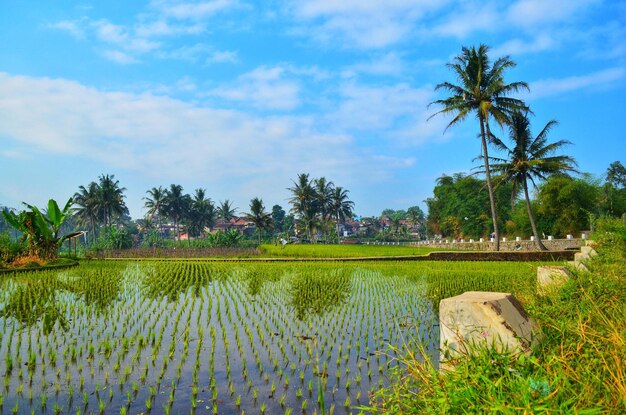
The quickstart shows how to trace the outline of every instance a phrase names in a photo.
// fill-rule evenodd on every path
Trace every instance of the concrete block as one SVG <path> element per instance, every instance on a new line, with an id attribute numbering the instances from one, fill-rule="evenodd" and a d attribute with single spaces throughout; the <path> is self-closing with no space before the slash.
<path id="1" fill-rule="evenodd" d="M 554 266 L 539 266 L 537 269 L 537 282 L 538 292 L 541 294 L 545 294 L 555 288 L 562 286 L 570 277 L 570 272 L 566 267 Z"/>
<path id="2" fill-rule="evenodd" d="M 537 338 L 539 331 L 536 323 L 527 314 L 518 300 L 509 293 L 483 292 L 466 292 L 461 295 L 441 300 L 439 309 L 440 323 L 440 333 L 441 361 L 444 368 L 451 368 L 450 364 L 455 360 L 472 351 L 472 345 L 486 345 L 495 347 L 499 351 L 528 352 L 532 344 L 533 340 Z"/>
<path id="3" fill-rule="evenodd" d="M 574 261 L 577 262 L 585 262 L 591 259 L 590 255 L 586 253 L 580 252 L 576 252 L 578 253 L 575 253 Z"/>
<path id="4" fill-rule="evenodd" d="M 568 261 L 568 263 L 567 264 L 573 268 L 579 271 L 589 272 L 589 268 L 582 262 L 572 261 Z"/>
<path id="5" fill-rule="evenodd" d="M 551 240 L 549 241 L 553 240 L 553 236 L 551 235 L 549 235 L 548 238 L 548 240 Z"/>
<path id="6" fill-rule="evenodd" d="M 586 254 L 591 258 L 597 256 L 598 254 L 593 247 L 585 245 L 581 247 L 581 253 Z"/>
<path id="7" fill-rule="evenodd" d="M 519 242 L 523 239 L 522 238 L 518 236 L 518 237 L 515 238 L 516 243 L 517 242 Z"/>

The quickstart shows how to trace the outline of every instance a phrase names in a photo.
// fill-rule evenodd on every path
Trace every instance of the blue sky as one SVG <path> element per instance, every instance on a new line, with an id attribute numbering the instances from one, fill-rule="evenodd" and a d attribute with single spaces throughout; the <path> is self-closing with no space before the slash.
<path id="1" fill-rule="evenodd" d="M 269 210 L 274 203 L 287 208 L 288 188 L 299 172 L 325 177 L 348 189 L 359 215 L 377 215 L 385 208 L 405 209 L 430 197 L 437 176 L 470 170 L 479 151 L 477 122 L 471 118 L 443 133 L 449 118 L 427 119 L 436 109 L 426 105 L 441 97 L 433 89 L 441 81 L 457 82 L 445 65 L 465 46 L 488 44 L 492 59 L 508 54 L 518 65 L 507 74 L 505 81 L 528 81 L 532 92 L 522 94 L 536 114 L 531 123 L 536 134 L 550 118 L 560 121 L 550 137 L 574 142 L 568 150 L 577 160 L 581 170 L 600 177 L 613 160 L 626 164 L 626 1 L 604 0 L 447 1 L 443 0 L 302 0 L 116 1 L 96 2 L 3 0 L 0 9 L 0 205 L 19 207 L 22 201 L 42 205 L 51 197 L 64 200 L 102 174 L 113 174 L 125 188 L 132 217 L 142 217 L 145 191 L 157 185 L 181 184 L 188 193 L 201 186 L 215 202 L 229 198 L 244 212 L 252 197 L 261 197 Z"/>

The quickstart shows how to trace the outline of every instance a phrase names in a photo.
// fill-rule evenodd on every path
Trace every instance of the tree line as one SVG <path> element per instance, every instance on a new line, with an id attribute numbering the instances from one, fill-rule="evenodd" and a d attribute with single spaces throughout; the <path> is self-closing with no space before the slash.
<path id="1" fill-rule="evenodd" d="M 488 191 L 492 230 L 496 241 L 495 248 L 499 251 L 502 212 L 497 203 L 496 188 L 505 185 L 511 186 L 512 197 L 515 198 L 519 189 L 523 191 L 530 225 L 538 248 L 545 250 L 538 231 L 532 208 L 528 186 L 529 181 L 536 186 L 538 182 L 556 174 L 561 175 L 576 171 L 576 162 L 571 156 L 553 154 L 571 142 L 564 140 L 548 143 L 547 134 L 556 123 L 555 119 L 548 122 L 536 137 L 532 136 L 529 117 L 533 112 L 523 100 L 513 97 L 516 92 L 529 91 L 528 83 L 521 81 L 507 83 L 504 79 L 505 72 L 517 65 L 507 56 L 501 57 L 492 62 L 488 55 L 489 47 L 482 44 L 477 47 L 463 47 L 461 52 L 448 66 L 456 76 L 458 83 L 444 82 L 437 85 L 434 89 L 446 91 L 450 96 L 430 103 L 442 108 L 430 117 L 441 114 L 453 116 L 446 129 L 461 122 L 471 115 L 478 119 L 481 148 L 479 159 L 484 164 L 477 171 L 485 175 L 485 183 Z M 508 128 L 510 145 L 506 145 L 504 141 L 495 136 L 491 128 L 492 121 L 501 127 Z M 504 154 L 504 157 L 489 157 L 489 146 Z M 463 226 L 458 223 L 449 225 L 456 229 Z M 450 222 L 454 216 L 447 216 Z"/>
<path id="2" fill-rule="evenodd" d="M 531 209 L 536 215 L 535 226 L 530 220 L 526 198 L 519 199 L 515 196 L 521 191 L 515 188 L 513 184 L 505 181 L 495 188 L 494 197 L 498 212 L 498 225 L 506 235 L 526 237 L 538 232 L 541 237 L 552 235 L 556 237 L 564 237 L 568 234 L 579 235 L 584 231 L 593 231 L 595 223 L 600 217 L 626 215 L 626 168 L 618 161 L 614 161 L 608 168 L 602 179 L 596 178 L 588 174 L 581 174 L 578 178 L 562 174 L 553 174 L 537 185 L 534 197 L 529 200 Z M 451 176 L 444 175 L 437 180 L 432 196 L 425 201 L 428 208 L 427 228 L 430 236 L 477 239 L 489 235 L 492 228 L 485 180 L 480 179 L 472 175 L 458 173 Z"/>

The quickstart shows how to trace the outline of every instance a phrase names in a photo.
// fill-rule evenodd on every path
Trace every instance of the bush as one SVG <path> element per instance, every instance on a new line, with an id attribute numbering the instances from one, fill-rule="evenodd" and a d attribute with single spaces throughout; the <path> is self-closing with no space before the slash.
<path id="1" fill-rule="evenodd" d="M 26 253 L 26 247 L 22 244 L 18 242 L 13 241 L 9 233 L 0 234 L 0 265 L 13 263 L 16 259 Z"/>
<path id="2" fill-rule="evenodd" d="M 626 225 L 623 220 L 617 218 L 605 217 L 597 220 L 595 230 L 592 236 L 593 240 L 598 244 L 600 253 L 605 257 L 615 260 L 622 259 L 626 259 Z"/>

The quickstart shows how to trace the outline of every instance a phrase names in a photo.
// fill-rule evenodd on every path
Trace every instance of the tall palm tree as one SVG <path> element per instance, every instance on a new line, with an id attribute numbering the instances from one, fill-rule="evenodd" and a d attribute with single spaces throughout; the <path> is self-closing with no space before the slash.
<path id="1" fill-rule="evenodd" d="M 331 197 L 330 211 L 331 211 L 336 220 L 337 232 L 338 240 L 339 238 L 339 224 L 345 222 L 346 217 L 351 217 L 353 213 L 354 203 L 348 199 L 348 195 L 349 191 L 344 189 L 340 186 L 336 186 L 333 190 Z"/>
<path id="2" fill-rule="evenodd" d="M 171 184 L 170 187 L 166 192 L 166 209 L 167 215 L 174 223 L 176 231 L 177 239 L 180 243 L 180 223 L 186 215 L 190 204 L 190 196 L 183 193 L 183 188 L 181 185 Z"/>
<path id="3" fill-rule="evenodd" d="M 189 212 L 190 226 L 190 232 L 195 236 L 201 236 L 204 234 L 205 228 L 210 228 L 214 226 L 216 214 L 215 207 L 211 199 L 206 197 L 206 193 L 205 189 L 199 188 L 195 190 L 194 198 L 191 201 L 191 208 Z"/>
<path id="4" fill-rule="evenodd" d="M 148 209 L 146 215 L 151 219 L 157 219 L 158 229 L 159 236 L 162 232 L 162 220 L 166 213 L 166 201 L 167 191 L 161 186 L 157 187 L 159 188 L 155 187 L 145 192 L 150 196 L 142 198 L 145 200 L 144 206 Z"/>
<path id="5" fill-rule="evenodd" d="M 271 213 L 265 211 L 264 205 L 261 199 L 256 197 L 251 200 L 250 205 L 250 212 L 245 214 L 246 219 L 251 222 L 255 224 L 258 234 L 258 240 L 259 246 L 261 243 L 261 234 L 263 230 L 271 228 L 273 223 L 272 217 Z"/>
<path id="6" fill-rule="evenodd" d="M 304 224 L 310 241 L 312 238 L 312 231 L 314 227 L 317 210 L 315 205 L 316 201 L 316 193 L 312 184 L 309 180 L 309 174 L 302 173 L 298 175 L 297 181 L 293 182 L 293 186 L 287 189 L 293 194 L 289 201 L 292 205 L 291 212 L 299 216 L 300 222 Z"/>
<path id="7" fill-rule="evenodd" d="M 495 136 L 490 137 L 493 144 L 500 150 L 506 152 L 508 158 L 491 158 L 495 163 L 490 166 L 492 172 L 499 174 L 502 181 L 512 183 L 514 195 L 519 187 L 523 189 L 528 214 L 534 238 L 539 249 L 547 250 L 540 238 L 531 206 L 528 188 L 528 180 L 537 188 L 536 181 L 545 179 L 552 174 L 564 174 L 568 172 L 576 172 L 576 162 L 571 156 L 549 156 L 562 147 L 572 143 L 566 140 L 560 140 L 553 143 L 547 143 L 547 136 L 552 127 L 558 124 L 556 120 L 549 121 L 537 136 L 533 138 L 530 128 L 530 122 L 527 115 L 516 111 L 512 116 L 509 128 L 509 137 L 512 144 L 511 148 Z"/>
<path id="8" fill-rule="evenodd" d="M 327 232 L 330 220 L 333 215 L 332 206 L 332 200 L 334 185 L 332 181 L 327 181 L 325 177 L 323 177 L 313 180 L 313 185 L 315 192 L 315 205 L 317 208 L 317 212 L 320 216 L 320 223 L 322 226 L 322 230 L 325 236 L 327 236 Z"/>
<path id="9" fill-rule="evenodd" d="M 482 154 L 485 166 L 486 181 L 489 193 L 491 211 L 496 243 L 496 250 L 499 250 L 499 233 L 493 187 L 490 174 L 487 144 L 487 138 L 491 135 L 489 122 L 491 117 L 500 127 L 509 123 L 510 115 L 516 111 L 528 111 L 528 107 L 523 101 L 509 97 L 511 93 L 529 89 L 527 83 L 521 82 L 505 83 L 503 77 L 506 70 L 516 65 L 508 56 L 502 57 L 491 63 L 487 54 L 489 49 L 486 45 L 481 44 L 478 49 L 463 47 L 461 53 L 455 57 L 453 62 L 446 64 L 456 75 L 461 84 L 457 85 L 447 82 L 439 83 L 434 90 L 445 90 L 452 94 L 447 98 L 434 101 L 430 105 L 434 104 L 444 107 L 429 118 L 439 114 L 452 114 L 454 117 L 445 130 L 463 120 L 470 114 L 475 114 L 479 120 Z"/>
<path id="10" fill-rule="evenodd" d="M 217 213 L 218 217 L 222 219 L 226 222 L 230 222 L 229 221 L 236 216 L 235 215 L 237 208 L 233 206 L 232 202 L 227 199 L 225 201 L 221 202 L 219 207 L 217 209 Z"/>
<path id="11" fill-rule="evenodd" d="M 98 201 L 99 209 L 103 222 L 105 226 L 111 226 L 113 222 L 113 218 L 119 217 L 129 213 L 124 200 L 125 196 L 123 192 L 127 189 L 119 186 L 119 180 L 115 180 L 115 176 L 106 174 L 99 177 L 98 190 Z"/>
<path id="12" fill-rule="evenodd" d="M 98 201 L 99 187 L 97 183 L 92 181 L 87 187 L 83 186 L 79 186 L 79 191 L 74 194 L 74 203 L 76 207 L 74 209 L 74 215 L 79 226 L 87 226 L 90 233 L 92 235 L 91 240 L 95 240 L 99 214 L 99 203 Z"/>

